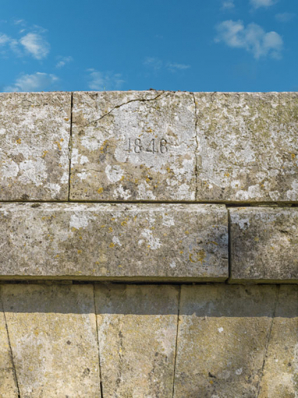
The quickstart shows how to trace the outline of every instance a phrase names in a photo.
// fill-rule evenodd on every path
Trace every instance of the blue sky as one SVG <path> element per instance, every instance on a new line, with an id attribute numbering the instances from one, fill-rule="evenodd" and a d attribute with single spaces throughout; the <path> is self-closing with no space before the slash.
<path id="1" fill-rule="evenodd" d="M 25 91 L 128 90 L 144 90 L 149 89 L 199 91 L 298 91 L 298 0 L 100 0 L 10 0 L 1 2 L 0 27 L 0 91 Z"/>

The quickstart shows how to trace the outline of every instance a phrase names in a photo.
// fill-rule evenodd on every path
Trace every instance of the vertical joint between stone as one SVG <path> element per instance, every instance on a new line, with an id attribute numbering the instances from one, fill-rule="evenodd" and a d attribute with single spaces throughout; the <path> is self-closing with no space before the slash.
<path id="1" fill-rule="evenodd" d="M 176 338 L 175 345 L 174 361 L 173 380 L 172 394 L 172 398 L 174 398 L 175 392 L 175 384 L 176 372 L 176 368 L 178 349 L 178 336 L 179 330 L 180 312 L 181 294 L 182 286 L 184 285 L 180 285 L 179 288 L 178 299 L 177 318 Z"/>
<path id="2" fill-rule="evenodd" d="M 198 120 L 197 104 L 194 92 L 190 93 L 192 94 L 194 102 L 195 108 L 195 126 L 194 124 L 195 134 L 196 145 L 195 152 L 195 185 L 196 183 L 195 190 L 195 201 L 197 201 L 198 197 L 198 155 L 197 157 L 199 146 L 197 130 Z"/>
<path id="3" fill-rule="evenodd" d="M 71 181 L 71 167 L 72 149 L 73 145 L 72 138 L 72 133 L 73 115 L 73 92 L 71 92 L 71 103 L 70 122 L 70 127 L 69 146 L 69 168 L 68 187 L 68 201 L 70 201 L 70 197 Z"/>
<path id="4" fill-rule="evenodd" d="M 95 285 L 93 282 L 93 290 L 94 308 L 95 313 L 96 331 L 96 338 L 98 354 L 98 360 L 99 374 L 100 390 L 100 394 L 101 398 L 104 398 L 103 391 L 102 375 L 101 368 L 100 354 L 99 339 L 99 332 L 97 316 L 96 298 L 95 295 Z"/>
<path id="5" fill-rule="evenodd" d="M 1 305 L 4 318 L 5 326 L 7 337 L 8 344 L 11 361 L 12 366 L 13 374 L 14 379 L 17 390 L 18 398 L 21 398 L 20 390 L 18 380 L 17 373 L 15 365 L 13 353 L 11 344 L 8 326 L 7 322 L 6 315 L 4 308 L 2 296 L 2 291 L 0 293 L 1 295 L 0 299 L 1 301 Z"/>

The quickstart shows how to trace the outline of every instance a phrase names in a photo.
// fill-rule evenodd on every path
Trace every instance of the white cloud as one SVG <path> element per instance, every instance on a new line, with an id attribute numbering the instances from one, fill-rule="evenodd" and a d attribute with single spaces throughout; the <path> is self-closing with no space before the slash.
<path id="1" fill-rule="evenodd" d="M 61 68 L 63 67 L 68 63 L 73 61 L 73 58 L 70 56 L 65 56 L 63 57 L 59 57 L 60 61 L 56 64 L 56 68 Z"/>
<path id="2" fill-rule="evenodd" d="M 256 8 L 264 7 L 268 7 L 273 5 L 279 0 L 250 0 L 250 3 Z"/>
<path id="3" fill-rule="evenodd" d="M 255 58 L 258 59 L 265 56 L 269 56 L 273 58 L 280 58 L 283 45 L 283 41 L 280 35 L 274 31 L 266 33 L 262 27 L 254 23 L 249 24 L 245 27 L 242 21 L 236 21 L 228 20 L 217 25 L 218 35 L 215 40 L 217 42 L 223 42 L 230 47 L 235 48 L 241 48 L 252 53 Z"/>
<path id="4" fill-rule="evenodd" d="M 0 33 L 0 46 L 2 46 L 10 42 L 11 40 L 11 38 L 5 34 Z"/>
<path id="5" fill-rule="evenodd" d="M 158 70 L 162 68 L 163 64 L 163 63 L 160 59 L 153 57 L 147 57 L 144 61 L 144 65 L 151 68 L 155 70 Z"/>
<path id="6" fill-rule="evenodd" d="M 23 45 L 27 52 L 28 52 L 35 58 L 39 60 L 45 58 L 49 52 L 49 43 L 46 42 L 42 37 L 42 36 L 36 33 L 28 33 L 20 39 L 20 43 Z"/>
<path id="7" fill-rule="evenodd" d="M 168 69 L 172 71 L 182 70 L 189 69 L 190 67 L 190 65 L 175 63 L 168 63 L 167 66 Z"/>
<path id="8" fill-rule="evenodd" d="M 280 22 L 287 22 L 294 18 L 296 15 L 297 14 L 286 12 L 282 13 L 280 13 L 275 15 L 275 18 Z"/>
<path id="9" fill-rule="evenodd" d="M 13 85 L 5 87 L 3 91 L 6 92 L 28 92 L 41 91 L 47 88 L 57 81 L 59 79 L 55 75 L 44 73 L 37 72 L 37 73 L 29 75 L 29 74 L 20 76 Z"/>
<path id="10" fill-rule="evenodd" d="M 114 74 L 110 72 L 105 73 L 98 71 L 94 69 L 88 69 L 90 82 L 89 83 L 89 88 L 92 90 L 115 90 L 120 89 L 124 82 L 125 82 L 122 78 L 122 74 Z"/>
<path id="11" fill-rule="evenodd" d="M 173 72 L 184 70 L 190 68 L 190 65 L 182 64 L 174 62 L 169 62 L 165 63 L 161 60 L 159 58 L 153 57 L 147 57 L 144 61 L 144 65 L 156 71 L 157 71 L 163 68 L 167 69 Z"/>
<path id="12" fill-rule="evenodd" d="M 222 8 L 226 10 L 231 9 L 235 7 L 234 0 L 225 0 L 227 1 L 223 1 L 222 6 Z"/>

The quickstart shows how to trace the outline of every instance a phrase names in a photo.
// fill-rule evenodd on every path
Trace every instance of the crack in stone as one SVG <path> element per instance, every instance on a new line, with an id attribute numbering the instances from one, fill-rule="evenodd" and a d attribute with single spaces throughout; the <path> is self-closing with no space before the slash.
<path id="1" fill-rule="evenodd" d="M 182 285 L 180 285 L 179 289 L 178 300 L 177 319 L 176 339 L 175 344 L 175 352 L 174 363 L 173 378 L 172 397 L 173 398 L 174 398 L 175 388 L 176 367 L 177 359 L 178 341 L 179 326 L 180 316 L 180 309 L 181 295 Z"/>
<path id="2" fill-rule="evenodd" d="M 154 101 L 158 99 L 164 94 L 166 93 L 165 97 L 167 97 L 171 92 L 162 91 L 162 92 L 155 97 L 151 99 L 133 99 L 121 104 L 117 105 L 114 107 L 108 112 L 103 115 L 99 118 L 90 122 L 85 125 L 83 125 L 83 127 L 87 127 L 94 123 L 96 123 L 100 121 L 107 116 L 111 114 L 114 110 L 133 102 L 150 102 Z"/>
<path id="3" fill-rule="evenodd" d="M 5 314 L 4 307 L 2 297 L 2 291 L 1 293 L 1 299 L 0 297 L 1 302 L 2 310 L 4 318 L 6 331 L 9 349 L 12 366 L 13 371 L 13 375 L 17 390 L 18 394 L 18 398 L 22 398 L 21 397 L 18 380 L 17 375 L 16 367 L 15 366 L 13 354 L 11 344 L 10 338 L 7 321 L 6 316 L 6 312 Z"/>
<path id="4" fill-rule="evenodd" d="M 264 373 L 265 366 L 268 353 L 269 345 L 271 338 L 274 321 L 276 316 L 276 312 L 279 300 L 280 285 L 277 286 L 277 291 L 275 305 L 274 309 L 271 323 L 268 335 L 268 337 L 265 348 L 265 351 L 263 363 L 261 371 L 260 379 L 258 385 L 257 393 L 256 398 L 258 398 L 260 394 L 261 390 L 261 385 Z"/>

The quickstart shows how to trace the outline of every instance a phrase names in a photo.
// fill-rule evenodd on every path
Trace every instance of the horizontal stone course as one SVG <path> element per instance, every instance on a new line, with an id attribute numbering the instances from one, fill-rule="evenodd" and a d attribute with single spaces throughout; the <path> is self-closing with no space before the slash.
<path id="1" fill-rule="evenodd" d="M 0 93 L 0 200 L 6 201 L 35 200 L 49 201 L 54 200 L 68 200 L 69 175 L 69 153 L 71 106 L 71 93 Z"/>
<path id="2" fill-rule="evenodd" d="M 217 280 L 226 280 L 228 276 L 228 224 L 227 211 L 224 205 L 133 204 L 57 204 L 59 203 L 11 204 L 0 204 L 0 278 L 36 277 L 45 278 L 88 278 L 119 279 L 172 280 L 170 278 L 208 281 Z"/>
<path id="3" fill-rule="evenodd" d="M 238 282 L 245 281 L 256 282 L 285 283 L 287 282 L 298 283 L 298 259 L 297 255 L 298 241 L 298 208 L 274 207 L 243 207 L 243 208 L 230 208 L 230 230 L 231 282 Z"/>
<path id="4" fill-rule="evenodd" d="M 296 397 L 298 390 L 298 333 L 298 286 L 268 286 L 260 285 L 250 286 L 218 284 L 206 285 L 134 285 L 98 283 L 94 284 L 10 284 L 1 285 L 0 296 L 2 303 L 0 311 L 0 396 L 7 397 L 82 397 L 190 397 L 259 397 L 263 398 Z"/>
<path id="5" fill-rule="evenodd" d="M 84 92 L 74 93 L 73 119 L 73 144 L 71 170 L 70 196 L 72 200 L 133 201 L 138 200 L 161 201 L 201 201 L 241 203 L 266 202 L 298 202 L 298 93 L 208 93 L 164 92 L 154 91 L 140 92 Z"/>

